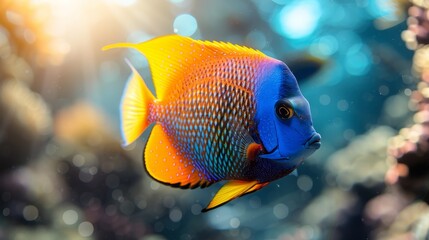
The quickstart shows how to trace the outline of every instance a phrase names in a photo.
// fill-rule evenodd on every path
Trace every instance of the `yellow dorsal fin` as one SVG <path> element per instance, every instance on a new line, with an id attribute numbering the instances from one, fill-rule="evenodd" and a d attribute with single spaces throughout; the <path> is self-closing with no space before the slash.
<path id="1" fill-rule="evenodd" d="M 206 208 L 201 211 L 205 212 L 211 210 L 224 204 L 228 202 L 245 194 L 253 192 L 260 189 L 269 183 L 260 183 L 257 181 L 248 181 L 232 180 L 225 184 L 215 195 L 209 204 Z"/>
<path id="2" fill-rule="evenodd" d="M 194 40 L 194 41 L 206 46 L 207 47 L 222 55 L 243 55 L 256 56 L 265 57 L 267 56 L 258 50 L 247 47 L 234 44 L 228 42 L 210 41 Z"/>
<path id="3" fill-rule="evenodd" d="M 136 44 L 128 43 L 119 43 L 106 46 L 102 50 L 121 47 L 130 48 L 134 48 L 144 54 L 148 60 L 156 92 L 156 98 L 163 101 L 172 87 L 177 87 L 180 82 L 184 80 L 189 71 L 193 71 L 196 65 L 206 61 L 216 60 L 220 57 L 238 55 L 247 55 L 263 57 L 265 55 L 259 51 L 249 48 L 228 43 L 203 41 L 177 35 L 170 35 L 166 36 L 160 37 L 148 41 Z"/>

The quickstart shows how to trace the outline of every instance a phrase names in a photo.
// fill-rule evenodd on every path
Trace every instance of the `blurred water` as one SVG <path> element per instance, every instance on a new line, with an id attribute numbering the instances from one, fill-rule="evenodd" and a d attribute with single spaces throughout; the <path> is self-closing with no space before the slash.
<path id="1" fill-rule="evenodd" d="M 386 156 L 387 140 L 411 122 L 412 112 L 408 103 L 411 92 L 415 89 L 416 78 L 411 72 L 413 51 L 407 50 L 400 33 L 408 27 L 403 18 L 407 9 L 402 3 L 384 0 L 352 1 L 330 0 L 261 1 L 257 0 L 212 1 L 206 0 L 156 0 L 134 1 L 111 0 L 77 1 L 26 0 L 17 2 L 5 1 L 0 6 L 0 239 L 287 239 L 373 239 L 379 224 L 364 221 L 365 204 L 385 191 L 384 176 L 387 170 Z M 323 146 L 300 167 L 298 176 L 289 176 L 272 183 L 260 191 L 241 198 L 208 213 L 199 213 L 220 185 L 190 191 L 171 188 L 153 181 L 144 170 L 142 159 L 143 143 L 147 138 L 146 134 L 136 143 L 126 148 L 120 147 L 119 120 L 119 104 L 124 86 L 130 72 L 123 58 L 129 59 L 154 91 L 148 64 L 144 57 L 132 50 L 101 51 L 102 46 L 117 42 L 138 42 L 173 33 L 205 40 L 227 41 L 259 49 L 266 54 L 286 62 L 297 76 L 302 92 L 310 102 L 315 129 L 323 136 Z M 394 198 L 397 207 L 407 200 Z M 419 232 L 425 231 L 421 222 Z"/>

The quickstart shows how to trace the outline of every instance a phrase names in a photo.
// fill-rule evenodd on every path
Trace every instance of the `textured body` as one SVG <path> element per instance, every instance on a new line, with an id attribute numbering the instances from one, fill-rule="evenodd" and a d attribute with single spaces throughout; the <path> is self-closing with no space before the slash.
<path id="1" fill-rule="evenodd" d="M 258 190 L 272 181 L 290 173 L 309 155 L 320 146 L 320 136 L 313 130 L 308 103 L 300 92 L 295 78 L 285 64 L 256 50 L 227 43 L 201 41 L 173 35 L 154 39 L 150 41 L 138 44 L 121 43 L 108 46 L 104 48 L 128 47 L 135 48 L 147 57 L 156 91 L 156 97 L 149 91 L 139 73 L 130 65 L 133 72 L 124 91 L 121 107 L 122 133 L 126 145 L 136 140 L 144 130 L 153 124 L 150 135 L 145 147 L 144 160 L 147 172 L 158 181 L 172 186 L 184 188 L 204 187 L 222 180 L 231 180 L 222 187 L 205 210 L 212 209 L 242 195 Z"/>
<path id="2" fill-rule="evenodd" d="M 264 69 L 276 63 L 274 60 L 264 59 L 265 63 L 261 65 L 261 58 L 258 54 L 252 58 L 236 55 L 232 56 L 224 55 L 203 62 L 188 71 L 185 76 L 162 102 L 154 103 L 149 114 L 150 121 L 158 121 L 173 143 L 174 147 L 180 151 L 184 159 L 189 159 L 191 167 L 195 167 L 208 181 L 216 181 L 226 179 L 250 179 L 244 171 L 249 163 L 246 157 L 246 145 L 252 139 L 246 139 L 247 132 L 252 136 L 257 136 L 254 118 L 256 106 L 255 93 L 256 85 L 264 76 Z"/>

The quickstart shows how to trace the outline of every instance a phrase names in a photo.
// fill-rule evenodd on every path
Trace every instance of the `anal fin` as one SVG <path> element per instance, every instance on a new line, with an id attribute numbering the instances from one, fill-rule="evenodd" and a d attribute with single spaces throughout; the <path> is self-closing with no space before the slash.
<path id="1" fill-rule="evenodd" d="M 187 159 L 175 148 L 167 134 L 161 125 L 156 124 L 153 128 L 145 148 L 144 155 L 144 160 L 146 169 L 150 176 L 160 182 L 174 187 L 187 188 L 205 187 L 214 182 L 208 180 L 207 178 L 194 167 L 191 160 Z"/>
<path id="2" fill-rule="evenodd" d="M 246 194 L 248 194 L 256 191 L 264 187 L 270 183 L 268 182 L 264 183 L 261 183 L 257 184 L 245 192 L 243 195 Z"/>
<path id="3" fill-rule="evenodd" d="M 209 204 L 206 208 L 201 211 L 206 212 L 222 205 L 228 202 L 246 194 L 256 191 L 260 189 L 268 184 L 268 182 L 264 183 L 260 183 L 257 181 L 250 181 L 232 180 L 225 184 L 215 195 Z"/>

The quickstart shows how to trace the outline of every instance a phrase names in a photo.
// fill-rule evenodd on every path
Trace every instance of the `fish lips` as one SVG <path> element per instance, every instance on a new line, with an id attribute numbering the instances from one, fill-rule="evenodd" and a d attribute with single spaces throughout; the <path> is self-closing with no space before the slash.
<path id="1" fill-rule="evenodd" d="M 295 154 L 294 154 L 290 156 L 281 156 L 279 152 L 278 151 L 278 146 L 270 153 L 260 155 L 259 157 L 279 162 L 283 162 L 283 164 L 286 160 L 288 162 L 299 159 L 299 161 L 301 161 L 312 154 L 315 151 L 321 147 L 321 135 L 317 133 L 314 133 L 306 142 L 303 146 L 303 148 Z"/>
<path id="2" fill-rule="evenodd" d="M 321 146 L 321 135 L 317 133 L 314 133 L 310 139 L 304 145 L 306 149 L 314 149 L 316 150 L 320 148 Z"/>

